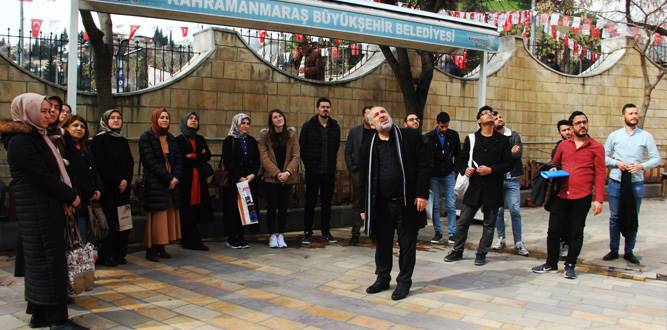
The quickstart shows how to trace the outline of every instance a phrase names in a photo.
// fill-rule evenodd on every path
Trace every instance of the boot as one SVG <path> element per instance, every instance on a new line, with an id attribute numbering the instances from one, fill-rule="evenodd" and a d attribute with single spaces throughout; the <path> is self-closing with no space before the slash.
<path id="1" fill-rule="evenodd" d="M 150 260 L 148 261 L 158 262 L 161 260 L 157 254 L 156 247 L 154 246 L 151 247 L 146 249 L 146 259 Z"/>
<path id="2" fill-rule="evenodd" d="M 170 259 L 171 257 L 171 255 L 170 254 L 166 252 L 165 245 L 157 245 L 157 253 L 160 258 Z"/>

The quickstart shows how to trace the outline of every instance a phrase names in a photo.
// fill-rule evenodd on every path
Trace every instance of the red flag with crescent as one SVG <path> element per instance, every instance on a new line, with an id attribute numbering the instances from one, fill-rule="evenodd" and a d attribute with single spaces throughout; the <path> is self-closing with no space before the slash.
<path id="1" fill-rule="evenodd" d="M 266 30 L 260 30 L 258 34 L 259 38 L 259 40 L 260 44 L 264 44 L 265 40 L 265 39 L 267 32 Z"/>
<path id="2" fill-rule="evenodd" d="M 31 19 L 31 27 L 32 37 L 34 38 L 38 38 L 41 27 L 43 20 L 41 19 Z"/>
<path id="3" fill-rule="evenodd" d="M 187 37 L 188 33 L 188 27 L 181 27 L 180 30 L 181 28 L 182 36 L 183 38 Z"/>
<path id="4" fill-rule="evenodd" d="M 140 25 L 131 25 L 130 27 L 130 31 L 128 39 L 128 43 L 132 39 L 138 29 L 139 29 Z"/>

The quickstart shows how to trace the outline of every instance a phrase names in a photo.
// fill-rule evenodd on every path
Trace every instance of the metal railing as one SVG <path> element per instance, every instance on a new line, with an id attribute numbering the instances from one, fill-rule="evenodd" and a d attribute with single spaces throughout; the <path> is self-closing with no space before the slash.
<path id="1" fill-rule="evenodd" d="M 480 65 L 482 57 L 482 51 L 464 50 L 464 52 L 458 55 L 454 54 L 439 54 L 435 62 L 435 68 L 443 72 L 459 77 L 464 77 L 472 72 Z M 490 53 L 487 59 L 487 63 L 497 54 L 495 53 Z"/>
<path id="2" fill-rule="evenodd" d="M 647 56 L 653 60 L 653 61 L 667 69 L 667 46 L 657 46 L 653 45 L 649 50 L 647 54 Z"/>
<path id="3" fill-rule="evenodd" d="M 190 45 L 176 45 L 172 43 L 158 44 L 149 38 L 137 37 L 132 42 L 125 39 L 114 39 L 112 68 L 112 90 L 117 93 L 135 91 L 154 86 L 170 79 L 192 61 L 197 54 Z M 23 37 L 20 30 L 14 35 L 11 30 L 7 28 L 7 33 L 0 35 L 0 52 L 29 72 L 41 78 L 63 86 L 67 84 L 67 57 L 69 52 L 67 34 L 63 33 L 59 35 L 51 33 L 47 34 L 40 33 L 39 38 L 33 38 L 31 34 Z M 96 92 L 94 75 L 95 69 L 95 56 L 89 41 L 85 40 L 82 33 L 79 37 L 78 58 L 78 90 Z"/>
<path id="4" fill-rule="evenodd" d="M 268 63 L 277 69 L 292 75 L 315 81 L 335 81 L 348 78 L 356 72 L 373 56 L 381 50 L 376 46 L 353 41 L 272 31 L 258 30 L 233 27 L 227 28 L 236 31 L 251 49 Z"/>

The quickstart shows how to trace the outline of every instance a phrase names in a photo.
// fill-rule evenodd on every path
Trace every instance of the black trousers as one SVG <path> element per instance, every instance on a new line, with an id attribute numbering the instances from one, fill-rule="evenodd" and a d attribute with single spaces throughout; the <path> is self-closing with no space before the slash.
<path id="1" fill-rule="evenodd" d="M 65 323 L 68 319 L 68 311 L 67 304 L 53 305 L 39 305 L 31 302 L 27 302 L 26 313 L 33 315 L 37 319 L 48 322 L 54 324 L 61 324 Z"/>
<path id="2" fill-rule="evenodd" d="M 592 195 L 579 199 L 563 199 L 555 196 L 549 218 L 547 241 L 547 264 L 554 266 L 557 265 L 559 257 L 559 243 L 564 231 L 568 231 L 566 237 L 569 237 L 569 245 L 568 254 L 566 258 L 566 264 L 575 265 L 583 244 L 583 236 L 586 218 L 591 206 Z"/>
<path id="3" fill-rule="evenodd" d="M 128 249 L 128 241 L 129 235 L 131 230 L 119 231 L 110 228 L 108 236 L 103 239 L 100 246 L 99 255 L 101 260 L 115 260 L 117 261 L 126 257 Z"/>
<path id="4" fill-rule="evenodd" d="M 496 222 L 496 218 L 498 213 L 498 207 L 474 206 L 463 204 L 461 212 L 461 216 L 457 219 L 456 227 L 455 242 L 453 249 L 454 252 L 463 253 L 465 243 L 467 239 L 469 228 L 476 213 L 481 207 L 484 215 L 482 236 L 480 239 L 477 251 L 478 254 L 485 254 L 489 251 L 493 239 Z"/>
<path id="5" fill-rule="evenodd" d="M 244 239 L 244 234 L 245 230 L 241 222 L 237 201 L 237 190 L 236 185 L 232 183 L 230 187 L 223 188 L 224 219 L 224 230 L 228 237 L 229 241 L 234 242 L 242 242 Z M 253 191 L 253 196 L 257 196 L 254 193 Z"/>
<path id="6" fill-rule="evenodd" d="M 286 216 L 289 198 L 292 189 L 292 185 L 276 183 L 265 182 L 264 185 L 268 204 L 267 209 L 267 227 L 269 234 L 279 233 L 281 234 L 285 232 L 286 222 Z"/>
<path id="7" fill-rule="evenodd" d="M 306 190 L 305 194 L 306 202 L 304 212 L 304 232 L 308 233 L 312 233 L 314 218 L 314 211 L 317 200 L 318 194 L 319 193 L 321 205 L 321 231 L 324 236 L 330 234 L 331 202 L 334 190 L 335 180 L 335 173 L 325 174 L 318 174 L 306 171 L 305 180 L 306 178 Z"/>
<path id="8" fill-rule="evenodd" d="M 180 221 L 182 238 L 181 239 L 181 245 L 185 247 L 197 247 L 203 244 L 201 239 L 201 235 L 197 225 L 201 217 L 201 212 L 205 212 L 201 206 L 202 205 L 192 205 L 185 207 L 181 207 L 179 211 L 180 213 Z"/>
<path id="9" fill-rule="evenodd" d="M 359 194 L 361 194 L 361 187 L 360 176 L 359 172 L 351 173 L 352 184 L 353 188 L 353 204 L 360 213 L 364 211 L 364 207 L 362 204 Z M 351 233 L 353 237 L 360 237 L 360 230 L 362 222 L 360 218 L 356 218 L 353 223 Z"/>
<path id="10" fill-rule="evenodd" d="M 395 202 L 379 197 L 376 200 L 374 221 L 373 225 L 376 236 L 376 254 L 375 252 L 376 273 L 379 279 L 390 281 L 391 279 L 390 273 L 392 268 L 393 260 L 393 245 L 395 232 L 398 232 L 398 240 L 400 248 L 399 261 L 399 273 L 396 281 L 409 286 L 413 283 L 411 279 L 413 272 L 416 260 L 417 224 L 415 219 L 409 219 L 404 216 L 405 208 L 399 201 Z"/>

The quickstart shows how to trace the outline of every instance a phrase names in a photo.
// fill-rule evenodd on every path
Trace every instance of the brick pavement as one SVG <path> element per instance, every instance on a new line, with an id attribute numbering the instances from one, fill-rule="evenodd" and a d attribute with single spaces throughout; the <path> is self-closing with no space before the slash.
<path id="1" fill-rule="evenodd" d="M 344 243 L 331 245 L 315 242 L 311 248 L 300 248 L 298 233 L 288 236 L 290 248 L 277 250 L 266 247 L 264 242 L 254 242 L 249 250 L 225 249 L 223 242 L 209 242 L 211 252 L 198 252 L 168 247 L 174 258 L 160 263 L 147 262 L 140 252 L 129 256 L 129 265 L 97 269 L 97 288 L 78 297 L 69 312 L 76 322 L 97 329 L 267 329 L 412 329 L 416 328 L 435 329 L 447 328 L 466 329 L 495 328 L 512 329 L 529 328 L 550 329 L 601 328 L 665 329 L 667 322 L 667 283 L 660 281 L 636 281 L 582 272 L 577 280 L 565 280 L 561 274 L 533 275 L 529 270 L 537 260 L 506 254 L 490 254 L 488 266 L 480 267 L 473 266 L 473 253 L 467 250 L 464 261 L 446 265 L 442 259 L 448 248 L 420 242 L 412 292 L 407 299 L 397 302 L 390 300 L 391 291 L 369 296 L 363 291 L 374 279 L 373 248 L 364 238 L 360 247 L 348 247 Z M 12 260 L 3 256 L 0 260 L 0 276 L 4 283 L 0 288 L 0 329 L 27 328 L 22 281 L 11 278 Z M 347 229 L 334 230 L 334 235 L 344 237 Z"/>

